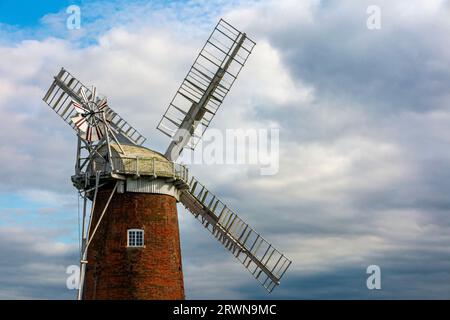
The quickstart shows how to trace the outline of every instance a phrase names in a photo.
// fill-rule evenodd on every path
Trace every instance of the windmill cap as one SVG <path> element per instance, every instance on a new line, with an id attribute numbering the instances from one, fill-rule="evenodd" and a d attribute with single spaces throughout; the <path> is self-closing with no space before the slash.
<path id="1" fill-rule="evenodd" d="M 174 165 L 160 153 L 145 147 L 127 144 L 119 144 L 111 143 L 110 145 L 113 168 L 116 172 L 127 175 L 153 176 L 164 177 L 172 177 L 174 174 Z M 99 149 L 99 155 L 93 158 L 97 168 L 101 170 L 105 164 L 105 160 L 101 157 L 107 157 L 108 153 L 108 149 L 106 145 Z"/>

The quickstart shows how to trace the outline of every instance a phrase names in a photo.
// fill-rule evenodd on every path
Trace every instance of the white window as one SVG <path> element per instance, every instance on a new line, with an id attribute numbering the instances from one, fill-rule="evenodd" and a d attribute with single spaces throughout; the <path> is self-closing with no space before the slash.
<path id="1" fill-rule="evenodd" d="M 140 229 L 128 229 L 127 244 L 128 247 L 144 247 L 144 230 Z"/>

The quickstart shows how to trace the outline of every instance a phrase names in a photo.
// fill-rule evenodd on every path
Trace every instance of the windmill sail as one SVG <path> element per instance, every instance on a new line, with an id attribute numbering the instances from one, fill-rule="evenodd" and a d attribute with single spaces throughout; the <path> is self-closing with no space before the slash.
<path id="1" fill-rule="evenodd" d="M 292 262 L 275 248 L 241 219 L 221 201 L 194 178 L 192 177 L 188 189 L 181 191 L 180 200 L 183 204 L 203 225 L 208 230 L 213 234 L 215 238 L 225 246 L 252 274 L 266 289 L 269 293 L 279 284 L 280 280 Z"/>
<path id="2" fill-rule="evenodd" d="M 168 107 L 157 127 L 162 132 L 170 137 L 172 141 L 165 154 L 168 159 L 175 161 L 184 147 L 193 149 L 211 122 L 252 51 L 255 42 L 248 38 L 245 33 L 241 32 L 222 19 L 221 19 L 206 42 Z M 197 127 L 201 128 L 198 133 Z"/>
<path id="3" fill-rule="evenodd" d="M 63 68 L 54 78 L 54 80 L 43 99 L 63 120 L 73 128 L 76 129 L 76 123 L 71 119 L 79 115 L 77 111 L 74 107 L 74 102 L 81 104 L 83 100 L 82 93 L 88 97 L 95 96 L 97 95 L 93 92 Z M 141 145 L 145 142 L 146 138 L 142 135 L 115 112 L 109 107 L 109 106 L 105 106 L 105 117 L 108 121 L 109 125 L 118 133 L 129 141 L 137 145 Z"/>

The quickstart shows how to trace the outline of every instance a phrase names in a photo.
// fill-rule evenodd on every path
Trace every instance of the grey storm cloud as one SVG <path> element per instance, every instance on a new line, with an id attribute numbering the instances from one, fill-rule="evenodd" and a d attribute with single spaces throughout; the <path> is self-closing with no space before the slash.
<path id="1" fill-rule="evenodd" d="M 151 139 L 148 145 L 161 150 L 168 142 L 153 128 L 218 16 L 223 16 L 258 42 L 246 66 L 213 122 L 215 128 L 263 128 L 274 125 L 280 128 L 280 170 L 275 176 L 259 176 L 253 166 L 193 165 L 190 171 L 247 222 L 294 261 L 278 289 L 268 297 L 247 272 L 202 227 L 191 215 L 179 206 L 183 262 L 187 298 L 360 298 L 364 299 L 409 298 L 448 298 L 450 294 L 450 227 L 449 212 L 450 176 L 450 113 L 446 86 L 450 78 L 450 53 L 445 45 L 450 30 L 448 1 L 378 1 L 382 19 L 381 30 L 368 30 L 366 25 L 368 1 L 286 1 L 240 1 L 212 10 L 214 3 L 206 7 L 190 6 L 152 10 L 131 5 L 120 14 L 106 9 L 113 18 L 101 17 L 108 27 L 96 27 L 95 19 L 89 20 L 87 34 L 97 34 L 95 43 L 82 46 L 48 38 L 0 47 L 0 52 L 17 63 L 0 62 L 0 115 L 9 119 L 0 130 L 2 136 L 16 132 L 0 145 L 1 175 L 0 189 L 3 193 L 41 190 L 57 194 L 56 199 L 72 194 L 69 177 L 72 173 L 75 142 L 74 134 L 40 100 L 54 73 L 63 65 L 86 82 L 98 84 L 120 114 Z M 15 255 L 6 266 L 9 280 L 0 275 L 0 282 L 8 283 L 0 297 L 59 298 L 59 291 L 49 269 L 43 270 L 39 253 L 8 236 L 9 229 L 2 229 L 0 254 Z M 366 267 L 372 264 L 380 265 L 382 272 L 382 291 L 370 291 L 365 287 Z M 45 283 L 21 282 L 13 267 L 31 265 L 36 267 L 30 272 L 47 276 Z M 55 269 L 73 259 L 74 254 L 65 251 L 46 258 Z M 61 13 L 44 18 L 48 26 L 57 26 Z M 53 207 L 46 202 L 43 213 L 49 220 Z M 16 255 L 10 252 L 11 243 L 20 250 Z M 191 14 L 203 17 L 197 26 Z M 50 238 L 44 242 L 54 246 L 56 239 Z M 152 15 L 155 19 L 143 19 L 143 15 Z M 193 32 L 179 35 L 183 29 Z"/>
<path id="2" fill-rule="evenodd" d="M 448 51 L 443 45 L 450 26 L 446 21 L 449 13 L 448 1 L 432 1 L 428 4 L 422 1 L 414 1 L 415 6 L 401 1 L 394 4 L 388 1 L 348 1 L 344 4 L 334 1 L 319 1 L 310 7 L 310 19 L 286 19 L 292 24 L 276 23 L 277 17 L 263 10 L 258 20 L 253 21 L 260 26 L 270 21 L 273 28 L 262 29 L 266 35 L 283 56 L 292 74 L 302 81 L 315 87 L 321 98 L 331 97 L 337 102 L 359 104 L 367 113 L 378 112 L 383 114 L 396 113 L 406 110 L 424 112 L 446 106 L 446 88 L 449 80 Z M 369 5 L 378 5 L 381 13 L 381 30 L 369 30 L 366 26 L 367 15 L 366 10 Z"/>
<path id="3" fill-rule="evenodd" d="M 22 228 L 14 228 L 0 227 L 0 250 L 2 257 L 0 268 L 1 275 L 0 282 L 1 288 L 0 295 L 0 299 L 73 299 L 75 295 L 74 291 L 66 289 L 66 268 L 70 265 L 77 263 L 77 252 L 74 246 L 61 243 L 54 240 L 55 232 L 51 230 Z"/>

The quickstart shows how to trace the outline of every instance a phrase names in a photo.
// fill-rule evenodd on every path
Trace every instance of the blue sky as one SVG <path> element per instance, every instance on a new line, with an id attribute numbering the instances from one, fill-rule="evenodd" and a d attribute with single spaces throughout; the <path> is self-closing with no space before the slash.
<path id="1" fill-rule="evenodd" d="M 41 100 L 55 73 L 63 66 L 88 85 L 95 84 L 120 114 L 149 139 L 145 146 L 162 151 L 169 141 L 154 128 L 206 38 L 221 16 L 246 33 L 258 43 L 212 125 L 220 130 L 276 127 L 280 129 L 280 170 L 275 176 L 258 176 L 251 165 L 191 165 L 191 173 L 235 210 L 241 217 L 294 261 L 279 287 L 269 296 L 235 260 L 179 205 L 183 263 L 187 298 L 323 299 L 450 298 L 450 200 L 450 148 L 450 98 L 446 90 L 450 79 L 450 52 L 445 44 L 450 30 L 450 4 L 443 0 L 376 1 L 381 10 L 381 30 L 370 30 L 366 28 L 367 8 L 373 1 L 321 1 L 317 0 L 243 1 L 8 1 L 0 1 L 0 117 L 5 120 L 0 128 L 0 249 L 0 274 L 0 299 L 11 298 L 48 299 L 74 298 L 74 292 L 65 288 L 65 267 L 78 261 L 78 196 L 70 181 L 73 170 L 76 142 L 75 134 Z M 371 291 L 366 288 L 366 266 L 378 264 L 382 271 L 382 291 Z M 68 30 L 66 7 L 71 4 L 81 5 L 81 30 Z"/>
<path id="2" fill-rule="evenodd" d="M 33 0 L 25 1 L 3 0 L 0 3 L 0 22 L 19 27 L 35 27 L 39 25 L 41 18 L 49 13 L 55 13 L 65 8 L 70 4 L 79 4 L 81 1 L 52 0 L 32 1 Z"/>

